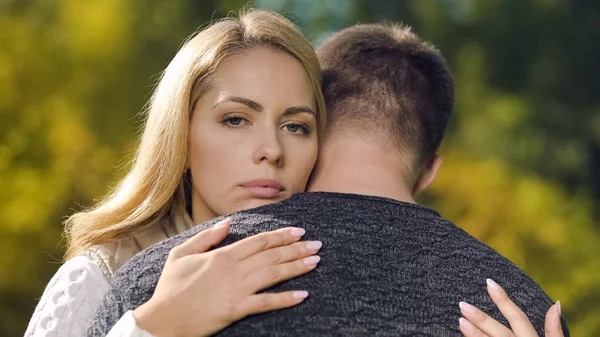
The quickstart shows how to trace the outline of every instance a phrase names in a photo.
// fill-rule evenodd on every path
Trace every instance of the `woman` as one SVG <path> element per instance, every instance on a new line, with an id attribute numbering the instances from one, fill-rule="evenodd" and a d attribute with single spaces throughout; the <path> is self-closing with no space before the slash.
<path id="1" fill-rule="evenodd" d="M 213 24 L 187 41 L 166 69 L 150 101 L 146 123 L 131 170 L 113 192 L 94 208 L 71 216 L 66 223 L 66 235 L 69 240 L 66 261 L 49 283 L 29 323 L 25 336 L 83 336 L 89 319 L 107 291 L 112 273 L 140 250 L 197 224 L 224 214 L 280 201 L 303 190 L 317 157 L 318 145 L 326 120 L 319 65 L 313 48 L 292 23 L 276 13 L 254 10 L 243 14 L 238 19 L 229 18 Z M 269 286 L 270 269 L 279 268 L 287 279 L 312 270 L 318 261 L 319 242 L 297 242 L 303 234 L 303 229 L 288 228 L 257 236 L 226 250 L 227 255 L 250 251 L 261 262 L 254 278 L 263 288 Z M 192 311 L 195 323 L 208 332 L 213 332 L 246 315 L 297 305 L 308 295 L 303 291 L 278 294 L 257 294 L 241 293 L 235 301 L 251 303 L 234 313 L 224 300 L 202 304 L 215 315 L 202 322 Z M 185 274 L 195 273 L 194 279 L 205 280 L 217 274 L 219 266 L 209 265 L 201 271 L 190 270 L 178 258 L 164 267 Z M 133 313 L 127 313 L 111 331 L 111 335 L 129 335 L 138 333 Z M 233 287 L 242 287 L 247 280 L 222 279 L 208 284 L 201 290 L 208 295 Z M 202 295 L 185 286 L 179 276 L 163 281 L 180 290 L 179 298 L 196 298 Z M 159 299 L 143 308 L 162 308 L 165 313 L 173 302 Z M 190 247 L 198 254 L 211 247 L 207 246 L 199 250 L 191 243 L 175 250 L 172 255 L 178 257 Z M 214 237 L 205 237 L 204 243 L 226 236 L 228 225 L 224 224 Z M 154 309 L 139 313 L 144 322 L 151 322 Z M 273 263 L 272 255 L 286 256 L 281 262 Z M 186 322 L 171 321 L 172 326 L 185 326 Z"/>

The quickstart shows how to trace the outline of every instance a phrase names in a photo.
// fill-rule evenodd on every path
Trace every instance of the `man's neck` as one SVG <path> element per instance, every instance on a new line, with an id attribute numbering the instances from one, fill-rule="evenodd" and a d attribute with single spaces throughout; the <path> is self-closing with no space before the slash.
<path id="1" fill-rule="evenodd" d="M 337 137 L 335 139 L 325 141 L 321 148 L 320 153 L 307 190 L 311 192 L 328 192 L 349 193 L 385 197 L 405 202 L 416 203 L 413 197 L 411 189 L 407 184 L 407 175 L 409 171 L 409 158 L 394 151 L 384 149 L 383 146 L 353 139 Z"/>

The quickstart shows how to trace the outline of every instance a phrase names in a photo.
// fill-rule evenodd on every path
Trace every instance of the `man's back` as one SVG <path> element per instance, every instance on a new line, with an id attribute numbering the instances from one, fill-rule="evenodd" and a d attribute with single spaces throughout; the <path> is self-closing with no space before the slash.
<path id="1" fill-rule="evenodd" d="M 232 230 L 224 245 L 261 232 L 292 226 L 306 228 L 305 240 L 322 240 L 323 246 L 319 254 L 323 259 L 315 270 L 308 274 L 279 284 L 267 291 L 306 289 L 311 295 L 303 304 L 287 309 L 248 317 L 223 330 L 219 335 L 228 336 L 333 336 L 387 336 L 410 335 L 458 336 L 459 302 L 465 301 L 475 305 L 501 322 L 506 323 L 486 293 L 485 279 L 490 278 L 500 283 L 528 316 L 539 334 L 543 335 L 545 313 L 553 303 L 534 281 L 512 263 L 430 209 L 385 198 L 335 193 L 303 193 L 281 203 L 237 213 L 232 216 Z M 149 248 L 135 257 L 118 271 L 110 291 L 98 313 L 89 335 L 105 335 L 124 313 L 139 306 L 151 297 L 170 249 L 211 225 L 213 221 Z"/>

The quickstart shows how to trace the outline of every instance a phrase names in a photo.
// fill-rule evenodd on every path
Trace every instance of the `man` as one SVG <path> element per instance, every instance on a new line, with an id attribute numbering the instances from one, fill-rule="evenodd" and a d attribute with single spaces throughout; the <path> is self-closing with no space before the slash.
<path id="1" fill-rule="evenodd" d="M 234 232 L 225 240 L 227 244 L 256 233 L 293 225 L 303 226 L 307 231 L 306 239 L 323 241 L 322 261 L 316 271 L 272 287 L 268 291 L 281 291 L 304 288 L 309 290 L 311 295 L 307 302 L 289 309 L 247 317 L 219 333 L 225 336 L 264 335 L 332 336 L 411 335 L 459 336 L 458 320 L 461 315 L 458 302 L 466 301 L 480 308 L 499 321 L 506 323 L 485 292 L 486 277 L 498 281 L 524 310 L 539 334 L 543 334 L 544 316 L 553 303 L 534 281 L 512 263 L 430 209 L 417 205 L 413 196 L 433 183 L 442 161 L 436 154 L 452 110 L 453 96 L 453 81 L 445 62 L 437 50 L 414 35 L 408 28 L 380 25 L 358 25 L 334 34 L 318 51 L 324 73 L 323 88 L 329 111 L 328 127 L 310 183 L 309 193 L 299 194 L 281 203 L 236 213 L 232 218 Z M 132 259 L 119 273 L 95 323 L 94 331 L 106 332 L 125 311 L 135 308 L 149 299 L 160 276 L 160 272 L 150 272 L 141 261 L 164 261 L 170 249 L 211 225 L 213 221 L 157 245 Z"/>

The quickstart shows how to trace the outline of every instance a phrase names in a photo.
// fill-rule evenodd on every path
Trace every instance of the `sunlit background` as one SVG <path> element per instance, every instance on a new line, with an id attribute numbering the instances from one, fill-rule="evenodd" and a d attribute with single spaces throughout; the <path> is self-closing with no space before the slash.
<path id="1" fill-rule="evenodd" d="M 358 22 L 399 21 L 412 26 L 417 34 L 441 48 L 456 78 L 456 110 L 441 152 L 445 159 L 441 175 L 422 202 L 439 210 L 442 214 L 513 261 L 539 283 L 554 300 L 560 299 L 573 336 L 600 336 L 600 91 L 600 1 L 534 0 L 427 0 L 405 1 L 367 0 L 318 0 L 292 1 L 262 0 L 250 4 L 279 11 L 299 25 L 316 46 L 334 31 Z M 61 239 L 62 221 L 75 210 L 94 204 L 124 173 L 136 144 L 141 122 L 139 115 L 159 74 L 175 54 L 185 37 L 206 23 L 238 9 L 246 1 L 76 0 L 0 0 L 0 336 L 21 336 L 44 287 L 59 266 L 65 246 Z"/>

